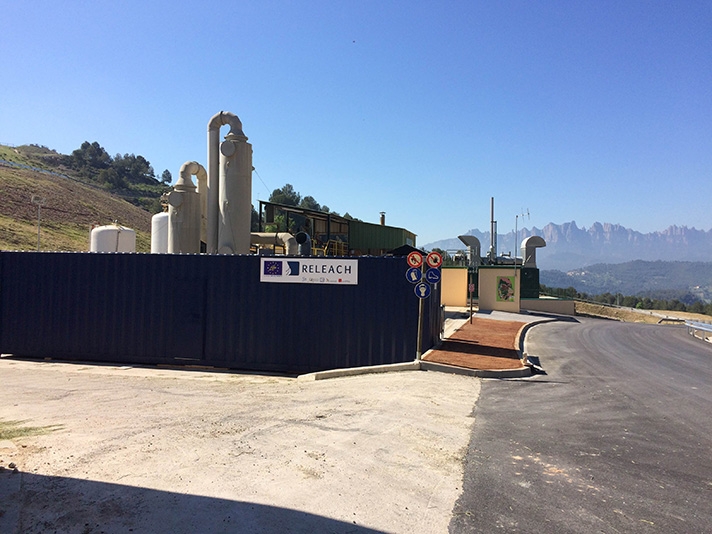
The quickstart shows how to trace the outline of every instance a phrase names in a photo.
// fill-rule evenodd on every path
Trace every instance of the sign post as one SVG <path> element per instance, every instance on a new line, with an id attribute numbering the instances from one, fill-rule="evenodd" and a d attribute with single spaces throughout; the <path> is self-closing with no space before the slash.
<path id="1" fill-rule="evenodd" d="M 418 328 L 416 348 L 416 360 L 420 360 L 422 356 L 423 307 L 425 299 L 429 297 L 431 293 L 431 285 L 433 286 L 440 282 L 441 278 L 441 274 L 439 268 L 442 264 L 442 256 L 436 252 L 430 252 L 424 260 L 422 253 L 413 250 L 407 257 L 407 261 L 409 268 L 406 273 L 406 277 L 408 281 L 414 284 L 414 292 L 419 299 L 418 324 Z M 422 281 L 424 273 L 425 281 Z"/>

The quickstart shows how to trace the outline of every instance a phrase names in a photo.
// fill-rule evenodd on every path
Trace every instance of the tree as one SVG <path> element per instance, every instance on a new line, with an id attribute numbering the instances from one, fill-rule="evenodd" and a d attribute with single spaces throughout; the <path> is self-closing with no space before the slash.
<path id="1" fill-rule="evenodd" d="M 106 169 L 103 169 L 99 172 L 98 177 L 98 181 L 109 186 L 109 189 L 125 189 L 128 185 L 124 177 L 119 174 L 114 168 L 110 168 Z"/>
<path id="2" fill-rule="evenodd" d="M 311 196 L 306 196 L 300 201 L 299 207 L 315 211 L 320 211 L 321 207 L 317 201 Z"/>
<path id="3" fill-rule="evenodd" d="M 161 182 L 169 186 L 172 181 L 172 176 L 171 172 L 167 169 L 166 168 L 161 175 Z"/>
<path id="4" fill-rule="evenodd" d="M 123 179 L 127 182 L 137 184 L 143 183 L 150 184 L 155 183 L 155 174 L 154 170 L 148 161 L 141 155 L 137 156 L 133 154 L 124 154 L 123 156 L 117 154 L 113 162 L 112 166 Z"/>
<path id="5" fill-rule="evenodd" d="M 704 313 L 704 307 L 703 303 L 698 300 L 688 307 L 688 311 L 694 313 Z"/>
<path id="6" fill-rule="evenodd" d="M 97 142 L 90 143 L 86 140 L 79 149 L 73 151 L 71 155 L 71 166 L 76 169 L 82 171 L 91 172 L 91 169 L 97 170 L 106 169 L 110 167 L 112 163 L 111 157 L 101 145 Z"/>
<path id="7" fill-rule="evenodd" d="M 295 191 L 293 186 L 291 184 L 287 184 L 279 189 L 275 189 L 270 196 L 269 201 L 274 203 L 292 206 L 299 206 L 301 201 L 301 195 Z"/>
<path id="8" fill-rule="evenodd" d="M 254 206 L 252 206 L 251 211 L 251 232 L 258 232 L 259 230 L 259 215 Z M 164 171 L 164 175 L 167 171 Z"/>

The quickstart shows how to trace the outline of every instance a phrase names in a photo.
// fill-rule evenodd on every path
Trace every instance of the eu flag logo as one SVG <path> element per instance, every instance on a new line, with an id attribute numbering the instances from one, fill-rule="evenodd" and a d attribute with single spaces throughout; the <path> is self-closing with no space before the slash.
<path id="1" fill-rule="evenodd" d="M 281 260 L 277 261 L 264 261 L 264 274 L 274 276 L 282 276 L 282 261 Z"/>

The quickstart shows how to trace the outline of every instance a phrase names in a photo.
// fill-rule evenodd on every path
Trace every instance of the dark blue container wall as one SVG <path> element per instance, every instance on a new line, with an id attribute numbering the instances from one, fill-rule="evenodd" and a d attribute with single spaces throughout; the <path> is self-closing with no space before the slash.
<path id="1" fill-rule="evenodd" d="M 0 254 L 0 352 L 61 359 L 142 363 L 194 364 L 242 369 L 300 373 L 328 369 L 411 361 L 415 357 L 418 303 L 412 287 L 405 278 L 406 264 L 404 258 L 359 258 L 359 285 L 353 286 L 270 283 L 259 282 L 260 257 L 252 256 L 229 256 L 5 252 Z M 440 329 L 439 288 L 426 300 L 423 339 L 424 350 L 437 343 Z"/>

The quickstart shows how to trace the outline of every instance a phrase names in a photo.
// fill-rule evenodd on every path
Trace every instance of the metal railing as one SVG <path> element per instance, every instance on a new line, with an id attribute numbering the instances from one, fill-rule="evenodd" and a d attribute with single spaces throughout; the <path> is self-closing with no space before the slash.
<path id="1" fill-rule="evenodd" d="M 685 322 L 688 333 L 694 337 L 703 341 L 712 342 L 712 325 L 689 320 Z"/>

